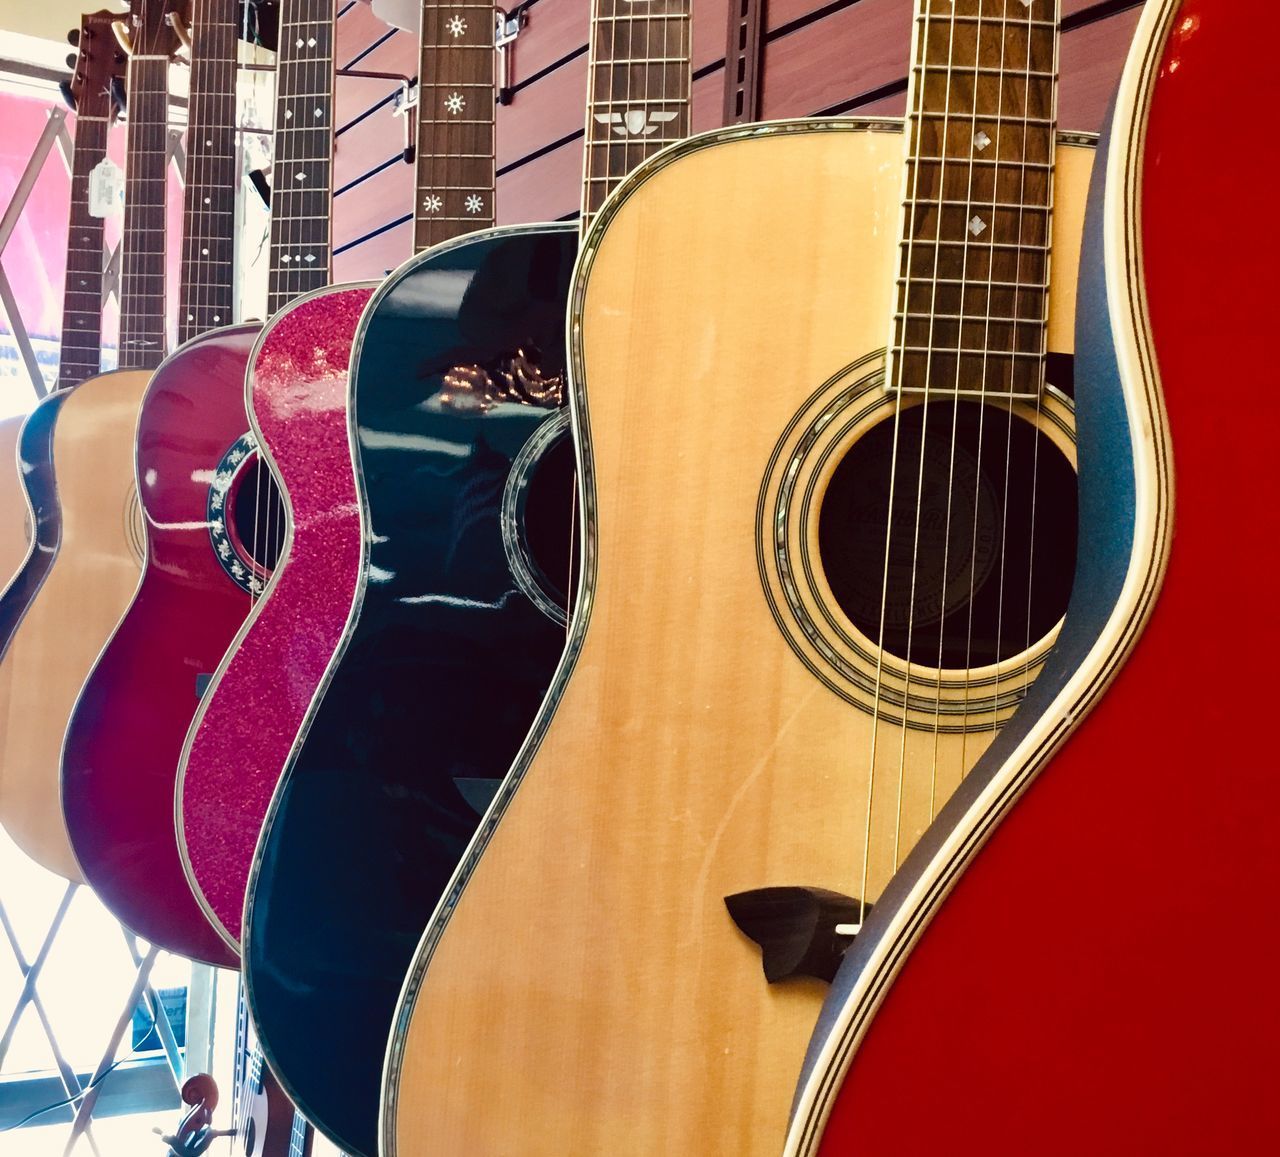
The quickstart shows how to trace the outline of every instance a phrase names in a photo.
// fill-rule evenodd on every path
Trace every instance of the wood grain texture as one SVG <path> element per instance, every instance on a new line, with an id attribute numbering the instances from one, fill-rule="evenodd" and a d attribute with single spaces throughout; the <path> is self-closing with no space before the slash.
<path id="1" fill-rule="evenodd" d="M 427 932 L 407 988 L 383 1102 L 389 1154 L 774 1154 L 782 1144 L 792 1090 L 825 989 L 813 980 L 766 985 L 757 948 L 730 923 L 722 898 L 745 889 L 798 883 L 857 894 L 867 853 L 866 897 L 872 901 L 929 818 L 930 774 L 901 778 L 901 766 L 930 768 L 934 735 L 880 724 L 881 745 L 870 758 L 873 717 L 823 686 L 786 643 L 762 590 L 755 521 L 772 454 L 790 421 L 818 388 L 864 357 L 877 364 L 888 334 L 896 269 L 903 144 L 901 135 L 829 119 L 711 146 L 701 141 L 628 183 L 579 283 L 583 335 L 574 403 L 589 432 L 588 572 L 568 661 L 498 802 L 487 844 L 464 863 L 462 893 Z M 1050 297 L 1050 349 L 1071 351 L 1075 276 L 1090 149 L 1059 149 L 1058 274 Z M 933 767 L 941 799 L 986 746 L 989 734 L 941 735 Z M 874 764 L 879 794 L 867 820 L 868 766 Z M 901 788 L 901 833 L 888 783 Z"/>
<path id="2" fill-rule="evenodd" d="M 62 515 L 62 543 L 52 568 L 13 637 L 0 669 L 0 680 L 8 679 L 7 695 L 0 689 L 0 821 L 18 845 L 40 865 L 72 881 L 82 879 L 68 840 L 60 798 L 60 758 L 63 735 L 82 684 L 132 598 L 141 570 L 133 463 L 133 444 L 139 404 L 150 377 L 148 371 L 119 371 L 94 377 L 74 388 L 57 417 L 52 452 Z"/>

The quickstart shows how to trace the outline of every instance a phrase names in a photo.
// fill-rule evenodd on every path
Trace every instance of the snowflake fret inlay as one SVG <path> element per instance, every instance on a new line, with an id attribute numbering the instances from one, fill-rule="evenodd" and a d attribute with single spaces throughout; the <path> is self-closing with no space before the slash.
<path id="1" fill-rule="evenodd" d="M 444 101 L 444 106 L 446 111 L 455 116 L 460 114 L 465 109 L 465 99 L 462 94 L 454 91 L 447 96 Z"/>
<path id="2" fill-rule="evenodd" d="M 465 200 L 465 209 L 470 214 L 479 214 L 483 208 L 483 203 L 482 199 L 479 195 L 471 194 Z"/>
<path id="3" fill-rule="evenodd" d="M 434 194 L 428 194 L 423 199 L 423 208 L 425 212 L 432 213 L 437 212 L 442 208 L 443 204 L 442 198 Z"/>
<path id="4" fill-rule="evenodd" d="M 467 22 L 459 15 L 456 14 L 447 22 L 446 27 L 448 33 L 456 39 L 464 35 L 467 30 Z"/>

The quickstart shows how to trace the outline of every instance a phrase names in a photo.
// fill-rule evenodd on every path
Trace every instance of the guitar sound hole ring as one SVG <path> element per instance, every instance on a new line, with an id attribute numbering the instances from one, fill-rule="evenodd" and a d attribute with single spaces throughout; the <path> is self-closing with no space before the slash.
<path id="1" fill-rule="evenodd" d="M 967 670 L 923 663 L 918 653 L 909 669 L 904 659 L 886 648 L 882 660 L 871 631 L 862 631 L 832 590 L 822 559 L 819 530 L 826 489 L 855 444 L 895 415 L 897 399 L 885 389 L 883 351 L 864 357 L 827 381 L 805 402 L 782 435 L 766 469 L 757 504 L 757 559 L 764 592 L 778 627 L 805 666 L 831 690 L 850 703 L 885 720 L 922 729 L 955 732 L 992 729 L 1011 716 L 1040 669 L 1057 635 L 1058 622 L 1028 647 L 1002 656 L 999 661 Z M 1048 389 L 1038 408 L 1031 403 L 990 403 L 1029 423 L 1075 471 L 1072 405 L 1057 389 Z M 905 407 L 919 406 L 921 399 L 908 397 Z"/>
<path id="2" fill-rule="evenodd" d="M 228 577 L 246 592 L 256 597 L 261 594 L 277 560 L 285 529 L 283 496 L 268 465 L 260 454 L 254 434 L 246 432 L 229 447 L 215 469 L 207 500 L 207 515 L 210 538 L 218 562 Z M 247 504 L 257 510 L 267 507 L 267 514 L 245 513 Z M 259 543 L 265 543 L 261 558 L 257 557 Z M 265 537 L 271 537 L 274 529 L 274 541 L 266 542 Z"/>
<path id="3" fill-rule="evenodd" d="M 566 452 L 572 453 L 569 410 L 562 407 L 538 425 L 512 461 L 503 492 L 500 519 L 503 544 L 512 576 L 518 588 L 549 618 L 563 626 L 567 624 L 569 591 L 575 575 L 568 575 L 566 582 L 555 581 L 548 572 L 550 567 L 540 561 L 548 548 L 533 539 L 555 538 L 554 533 L 530 535 L 530 518 L 534 517 L 558 524 L 564 513 L 564 502 L 551 492 L 564 472 L 552 460 Z M 576 485 L 576 474 L 569 473 L 570 486 Z M 535 513 L 535 508 L 543 508 L 543 514 Z M 570 551 L 564 550 L 566 562 Z"/>

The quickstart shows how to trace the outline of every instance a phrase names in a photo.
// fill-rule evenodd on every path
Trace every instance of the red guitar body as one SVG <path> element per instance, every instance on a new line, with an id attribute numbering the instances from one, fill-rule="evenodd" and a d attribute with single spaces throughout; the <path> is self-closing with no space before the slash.
<path id="1" fill-rule="evenodd" d="M 139 499 L 146 517 L 147 553 L 143 577 L 134 599 L 84 685 L 64 741 L 62 767 L 63 807 L 75 854 L 88 883 L 117 918 L 148 941 L 196 960 L 234 968 L 238 960 L 209 922 L 187 883 L 175 835 L 175 783 L 185 737 L 208 681 L 251 608 L 250 586 L 266 577 L 253 565 L 254 540 L 283 533 L 283 526 L 252 528 L 256 484 L 244 402 L 244 374 L 259 326 L 246 324 L 212 331 L 185 344 L 155 370 L 140 411 L 136 455 Z"/>
<path id="2" fill-rule="evenodd" d="M 862 1011 L 820 1028 L 796 1105 L 788 1154 L 1250 1154 L 1280 1149 L 1274 1097 L 1280 1084 L 1280 924 L 1273 911 L 1280 884 L 1280 777 L 1266 704 L 1280 647 L 1280 615 L 1271 604 L 1277 549 L 1275 433 L 1280 414 L 1272 336 L 1280 228 L 1259 205 L 1259 139 L 1268 129 L 1274 82 L 1257 57 L 1274 43 L 1280 16 L 1271 0 L 1150 0 L 1138 31 L 1111 134 L 1105 193 L 1096 180 L 1085 258 L 1077 349 L 1112 347 L 1119 376 L 1150 396 L 1155 422 L 1123 435 L 1146 447 L 1167 479 L 1176 467 L 1176 494 L 1135 487 L 1136 507 L 1171 525 L 1167 569 L 1131 651 L 1095 705 L 1014 803 L 964 869 L 930 883 L 912 863 L 920 885 L 876 948 L 857 944 L 848 959 Z M 968 860 L 977 840 L 949 851 L 953 860 Z M 1087 399 L 1081 386 L 1082 481 Z M 1094 528 L 1096 554 L 1108 553 L 1107 535 Z M 840 976 L 831 999 L 842 999 L 850 977 Z M 1090 506 L 1082 493 L 1082 544 Z"/>

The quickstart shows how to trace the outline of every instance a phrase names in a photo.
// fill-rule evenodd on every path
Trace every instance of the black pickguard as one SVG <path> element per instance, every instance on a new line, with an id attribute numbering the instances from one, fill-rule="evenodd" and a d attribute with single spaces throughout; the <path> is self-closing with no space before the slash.
<path id="1" fill-rule="evenodd" d="M 535 430 L 556 416 L 565 397 L 564 316 L 578 237 L 575 225 L 497 231 L 424 254 L 382 287 L 365 316 L 352 387 L 351 422 L 356 437 L 367 561 L 354 618 L 275 799 L 260 846 L 246 912 L 245 964 L 250 1004 L 265 1052 L 300 1110 L 349 1153 L 376 1157 L 381 1072 L 397 999 L 419 939 L 479 819 L 459 784 L 504 776 L 530 726 L 564 647 L 565 630 L 515 583 L 502 533 L 503 501 L 512 464 Z M 567 543 L 570 508 L 565 504 L 563 537 Z"/>

